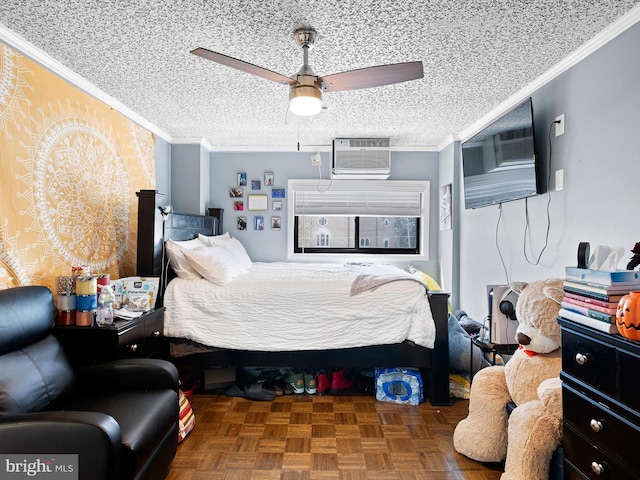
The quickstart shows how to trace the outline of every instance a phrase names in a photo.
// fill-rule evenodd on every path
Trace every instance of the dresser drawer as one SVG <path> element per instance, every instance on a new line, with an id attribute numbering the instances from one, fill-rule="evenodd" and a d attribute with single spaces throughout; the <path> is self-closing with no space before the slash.
<path id="1" fill-rule="evenodd" d="M 624 404 L 636 411 L 640 411 L 640 376 L 638 371 L 640 364 L 640 356 L 624 351 L 620 351 L 618 360 L 619 368 L 619 376 L 621 380 L 619 387 L 619 400 Z"/>
<path id="2" fill-rule="evenodd" d="M 140 357 L 144 341 L 145 341 L 145 334 L 144 323 L 140 323 L 126 331 L 119 336 L 118 343 L 118 358 L 131 358 Z"/>
<path id="3" fill-rule="evenodd" d="M 564 458 L 563 467 L 563 473 L 562 480 L 584 480 L 586 477 L 579 473 L 576 467 L 565 459 Z"/>
<path id="4" fill-rule="evenodd" d="M 584 438 L 570 427 L 565 425 L 563 437 L 563 445 L 565 461 L 578 470 L 588 479 L 597 480 L 637 480 L 638 477 L 629 472 L 618 463 L 606 452 L 602 449 L 596 446 L 591 444 Z M 595 473 L 598 468 L 602 469 L 599 473 Z"/>
<path id="5" fill-rule="evenodd" d="M 565 383 L 563 389 L 564 420 L 569 423 L 589 441 L 610 452 L 612 457 L 617 457 L 620 462 L 635 470 L 640 472 L 640 457 L 638 453 L 638 446 L 640 442 L 640 429 L 624 418 L 578 392 Z"/>
<path id="6" fill-rule="evenodd" d="M 617 397 L 616 386 L 617 377 L 616 362 L 616 349 L 610 346 L 567 330 L 562 330 L 562 367 L 563 371 L 601 391 L 613 397 Z"/>
<path id="7" fill-rule="evenodd" d="M 164 324 L 163 315 L 155 315 L 145 322 L 144 327 L 144 350 L 143 352 L 144 356 L 155 356 L 162 357 L 164 353 L 165 343 L 163 332 L 163 326 Z"/>

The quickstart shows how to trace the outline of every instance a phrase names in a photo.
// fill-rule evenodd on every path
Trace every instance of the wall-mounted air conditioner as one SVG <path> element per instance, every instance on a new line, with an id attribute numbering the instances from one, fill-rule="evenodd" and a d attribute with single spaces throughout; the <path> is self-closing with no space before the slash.
<path id="1" fill-rule="evenodd" d="M 332 178 L 349 179 L 387 179 L 390 174 L 390 150 L 388 138 L 338 138 L 333 140 L 333 152 L 331 172 Z"/>

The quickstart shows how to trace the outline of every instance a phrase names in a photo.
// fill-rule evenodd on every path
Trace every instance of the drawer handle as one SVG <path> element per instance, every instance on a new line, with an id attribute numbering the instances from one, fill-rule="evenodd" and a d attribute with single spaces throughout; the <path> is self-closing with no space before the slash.
<path id="1" fill-rule="evenodd" d="M 156 337 L 160 337 L 161 333 L 159 330 L 157 330 L 152 332 L 152 336 L 158 338 Z"/>
<path id="2" fill-rule="evenodd" d="M 591 463 L 591 464 L 592 471 L 597 475 L 602 475 L 605 471 L 605 466 L 603 463 L 599 463 L 595 461 Z"/>
<path id="3" fill-rule="evenodd" d="M 577 353 L 575 357 L 575 361 L 580 365 L 585 365 L 588 361 L 588 357 L 586 354 L 578 353 Z"/>
<path id="4" fill-rule="evenodd" d="M 138 347 L 138 345 L 136 344 L 131 344 L 129 347 L 129 349 L 133 352 L 137 351 Z"/>
<path id="5" fill-rule="evenodd" d="M 604 429 L 604 423 L 602 420 L 592 419 L 590 421 L 590 425 L 591 429 L 595 432 L 599 432 Z"/>

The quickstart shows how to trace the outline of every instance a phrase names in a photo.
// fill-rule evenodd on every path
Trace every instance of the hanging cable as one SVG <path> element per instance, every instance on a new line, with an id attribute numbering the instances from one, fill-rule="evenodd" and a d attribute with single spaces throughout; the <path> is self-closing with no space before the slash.
<path id="1" fill-rule="evenodd" d="M 530 228 L 528 205 L 528 199 L 525 197 L 525 227 L 523 241 L 523 252 L 526 260 L 530 265 L 538 266 L 542 256 L 548 245 L 548 242 L 550 230 L 550 214 L 551 192 L 552 150 L 551 132 L 554 124 L 561 122 L 557 120 L 550 123 L 548 134 L 548 153 L 549 151 L 548 162 L 547 189 L 548 196 L 546 209 L 547 223 L 544 245 L 534 262 L 530 260 L 527 254 L 527 234 Z"/>
<path id="2" fill-rule="evenodd" d="M 499 215 L 498 220 L 496 224 L 495 237 L 495 242 L 496 246 L 501 262 L 505 275 L 507 285 L 510 285 L 509 277 L 505 262 L 501 252 L 499 244 L 498 239 L 499 226 L 503 215 L 503 207 L 501 202 L 499 205 Z"/>

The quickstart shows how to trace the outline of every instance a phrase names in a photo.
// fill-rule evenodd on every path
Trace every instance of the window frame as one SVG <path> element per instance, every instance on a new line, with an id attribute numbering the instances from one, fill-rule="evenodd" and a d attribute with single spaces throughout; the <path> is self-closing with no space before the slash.
<path id="1" fill-rule="evenodd" d="M 311 254 L 337 254 L 341 255 L 350 254 L 392 255 L 394 256 L 401 255 L 418 255 L 419 251 L 421 232 L 421 217 L 409 217 L 416 218 L 416 248 L 410 248 L 369 247 L 371 241 L 370 237 L 361 237 L 359 232 L 360 230 L 360 216 L 354 216 L 355 221 L 354 230 L 354 247 L 337 247 L 333 248 L 321 247 L 298 247 L 296 242 L 298 235 L 298 217 L 294 213 L 292 221 L 294 222 L 293 246 L 295 255 L 304 253 Z M 389 242 L 388 237 L 384 241 Z M 364 239 L 366 245 L 362 245 Z"/>
<path id="2" fill-rule="evenodd" d="M 369 261 L 378 262 L 385 261 L 389 262 L 408 261 L 427 261 L 429 257 L 430 205 L 430 181 L 377 180 L 295 179 L 289 179 L 287 187 L 287 254 L 288 260 L 321 262 L 322 261 Z M 340 191 L 352 191 L 357 192 L 372 189 L 378 192 L 388 192 L 390 196 L 395 192 L 414 192 L 421 195 L 420 216 L 406 215 L 417 219 L 416 243 L 417 251 L 407 252 L 407 249 L 369 248 L 359 246 L 359 236 L 355 237 L 356 242 L 354 248 L 334 249 L 328 252 L 326 248 L 304 248 L 297 251 L 295 247 L 298 221 L 295 212 L 295 200 L 297 192 L 312 191 L 316 190 L 322 192 L 330 189 L 336 189 Z M 348 214 L 356 217 L 356 236 L 359 215 Z M 379 217 L 391 217 L 392 215 L 381 213 Z"/>

